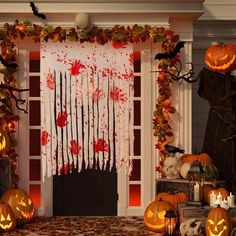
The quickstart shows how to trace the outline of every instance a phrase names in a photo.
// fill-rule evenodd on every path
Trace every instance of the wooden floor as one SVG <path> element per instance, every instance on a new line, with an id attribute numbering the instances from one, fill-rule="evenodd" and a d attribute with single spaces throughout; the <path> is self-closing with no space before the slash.
<path id="1" fill-rule="evenodd" d="M 25 224 L 22 228 L 18 228 L 12 232 L 4 233 L 3 236 L 13 235 L 16 236 L 36 236 L 40 235 L 49 236 L 65 236 L 63 235 L 71 236 L 75 235 L 82 236 L 138 236 L 153 235 L 158 236 L 162 235 L 151 231 L 147 229 L 143 222 L 142 217 L 53 217 L 51 218 L 35 218 L 32 222 Z"/>

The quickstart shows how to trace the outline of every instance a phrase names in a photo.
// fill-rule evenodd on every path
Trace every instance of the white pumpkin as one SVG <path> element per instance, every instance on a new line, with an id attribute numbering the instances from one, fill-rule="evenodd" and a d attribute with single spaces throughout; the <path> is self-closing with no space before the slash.
<path id="1" fill-rule="evenodd" d="M 181 236 L 196 236 L 200 234 L 201 232 L 201 222 L 202 221 L 198 220 L 192 218 L 182 222 L 180 226 L 180 230 Z"/>
<path id="2" fill-rule="evenodd" d="M 167 179 L 177 179 L 179 176 L 179 172 L 182 164 L 181 160 L 177 157 L 167 157 L 164 162 L 163 171 L 163 172 Z"/>
<path id="3" fill-rule="evenodd" d="M 187 177 L 188 172 L 190 169 L 191 163 L 185 163 L 181 166 L 180 170 L 180 174 L 182 178 L 186 179 Z"/>

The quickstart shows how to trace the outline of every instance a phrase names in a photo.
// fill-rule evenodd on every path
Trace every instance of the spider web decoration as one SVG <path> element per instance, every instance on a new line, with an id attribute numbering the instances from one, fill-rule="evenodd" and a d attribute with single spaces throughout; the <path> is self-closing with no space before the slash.
<path id="1" fill-rule="evenodd" d="M 113 46 L 112 42 L 104 45 L 85 43 L 79 45 L 76 43 L 41 43 L 41 76 L 42 106 L 42 140 L 43 170 L 47 170 L 44 176 L 67 174 L 73 171 L 79 172 L 85 169 L 90 168 L 102 170 L 111 170 L 114 166 L 118 169 L 124 166 L 128 167 L 126 171 L 131 172 L 132 166 L 129 158 L 133 149 L 133 136 L 131 127 L 133 108 L 130 97 L 133 97 L 133 81 L 134 77 L 133 68 L 133 49 L 131 45 L 126 45 L 119 48 Z"/>

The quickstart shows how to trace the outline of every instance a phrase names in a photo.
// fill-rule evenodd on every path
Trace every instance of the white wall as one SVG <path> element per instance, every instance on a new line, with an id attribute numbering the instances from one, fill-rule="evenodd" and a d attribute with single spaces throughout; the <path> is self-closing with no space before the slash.
<path id="1" fill-rule="evenodd" d="M 207 120 L 209 108 L 208 102 L 200 97 L 197 93 L 199 85 L 199 82 L 197 82 L 192 85 L 192 151 L 195 152 L 201 152 L 205 131 Z M 199 49 L 193 49 L 193 62 L 194 66 L 195 76 L 197 76 L 201 69 L 205 66 L 204 63 L 204 56 L 205 50 Z"/>

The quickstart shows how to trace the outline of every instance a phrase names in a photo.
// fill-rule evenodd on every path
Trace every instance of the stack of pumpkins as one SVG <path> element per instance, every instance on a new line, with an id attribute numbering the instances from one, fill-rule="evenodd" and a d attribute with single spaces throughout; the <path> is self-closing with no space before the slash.
<path id="1" fill-rule="evenodd" d="M 186 154 L 181 156 L 182 165 L 180 169 L 180 174 L 182 178 L 187 179 L 188 177 L 188 172 L 190 168 L 192 163 L 195 161 L 199 161 L 201 164 L 203 168 L 204 174 L 204 179 L 207 180 L 217 180 L 219 175 L 218 170 L 213 164 L 213 162 L 210 156 L 206 153 L 203 153 L 199 154 Z"/>
<path id="2" fill-rule="evenodd" d="M 11 189 L 10 189 L 6 192 L 5 192 L 0 201 L 0 232 L 4 232 L 9 231 L 15 229 L 16 225 L 21 225 L 28 222 L 33 218 L 35 211 L 34 207 L 33 202 L 28 193 L 22 189 L 16 187 Z"/>

